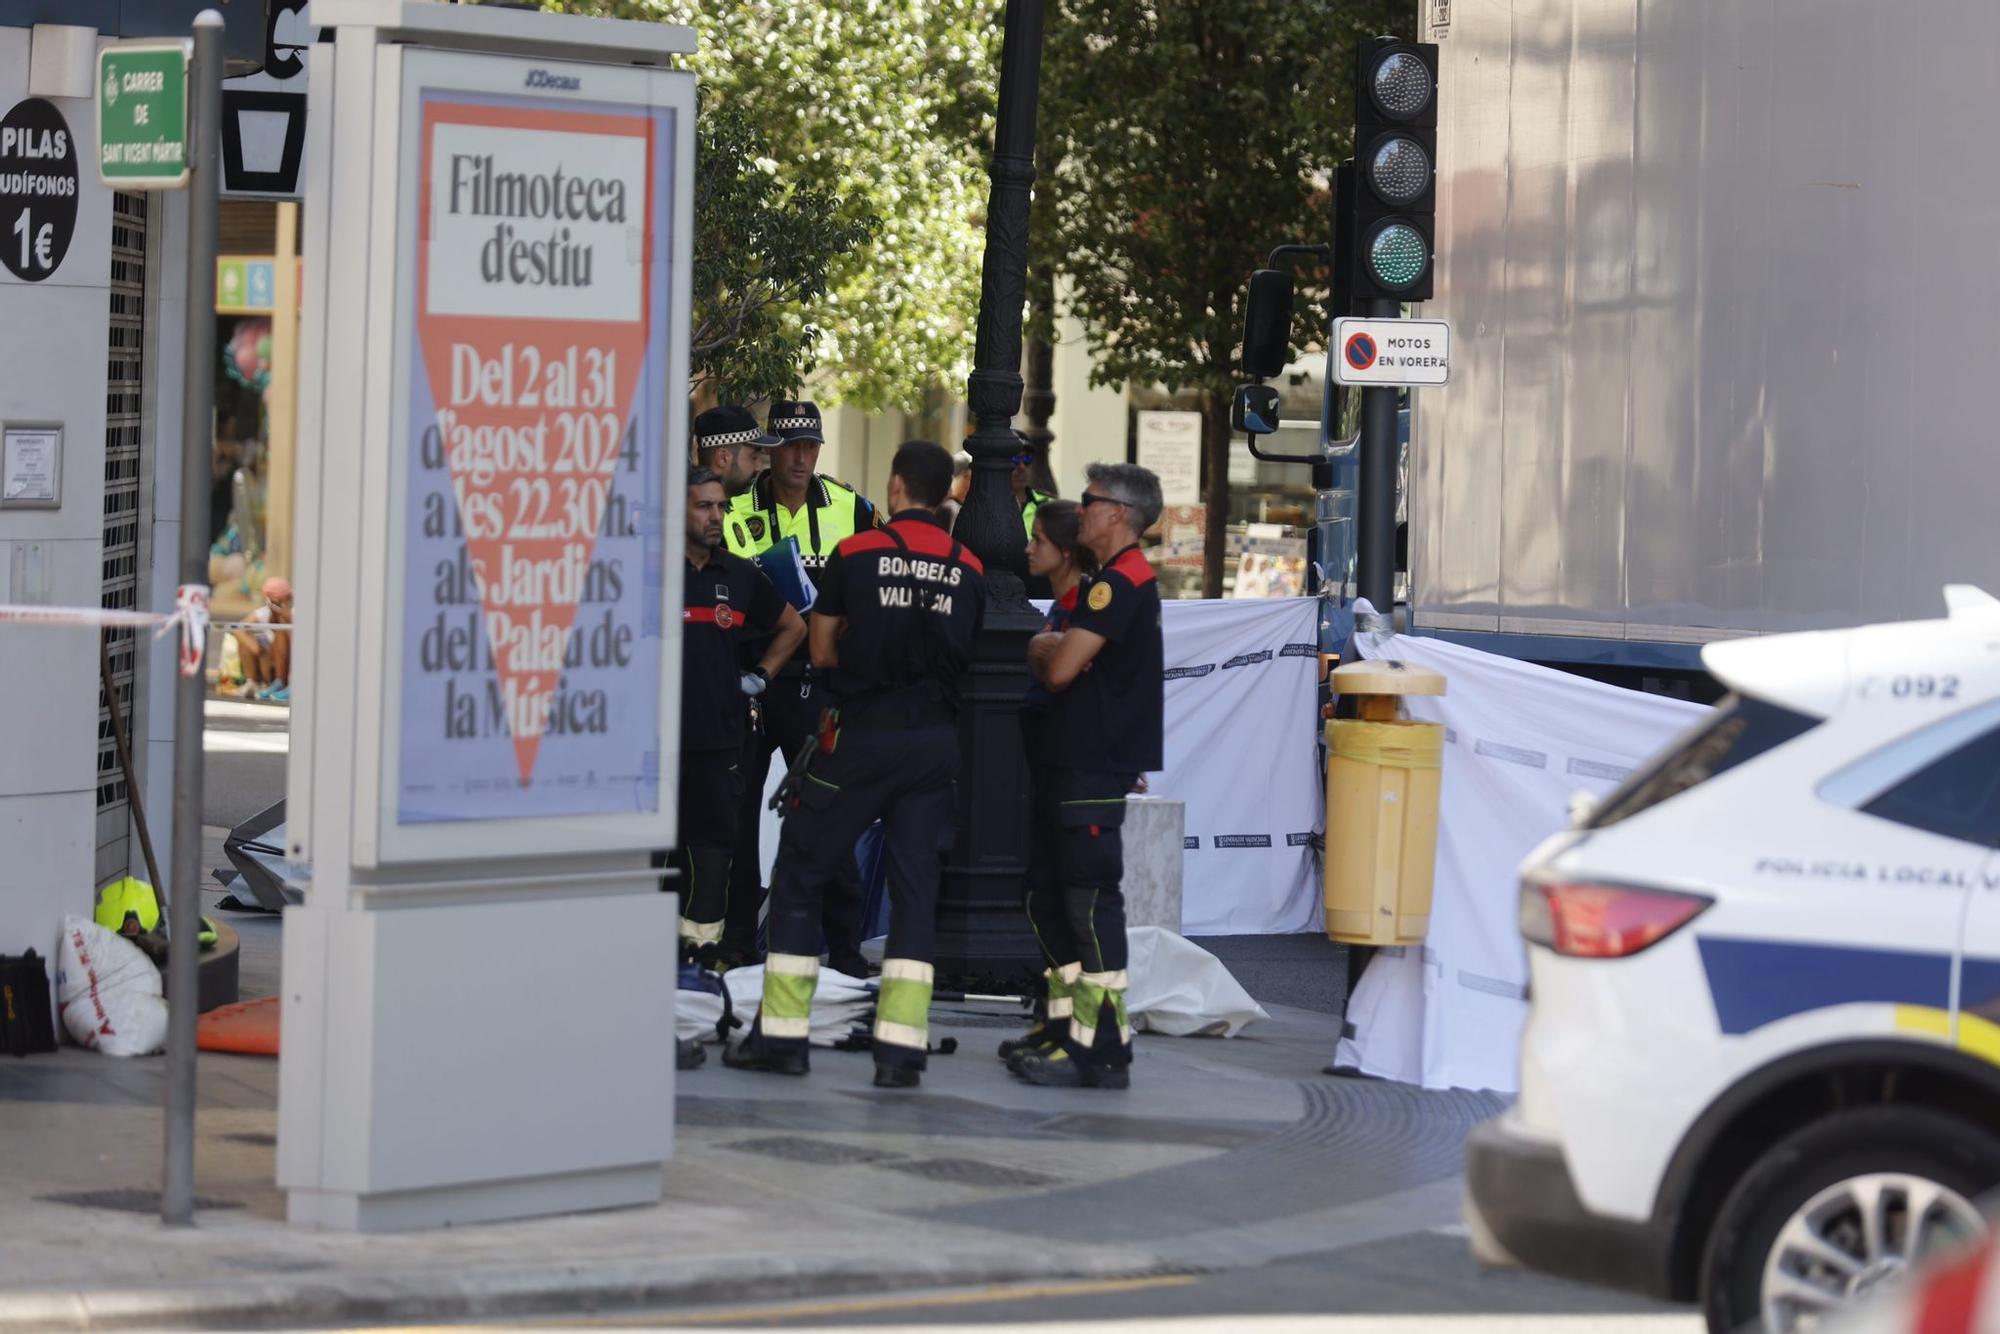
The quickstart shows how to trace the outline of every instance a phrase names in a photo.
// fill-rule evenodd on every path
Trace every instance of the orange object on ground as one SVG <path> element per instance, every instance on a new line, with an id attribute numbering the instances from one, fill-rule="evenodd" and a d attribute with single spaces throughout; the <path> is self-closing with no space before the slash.
<path id="1" fill-rule="evenodd" d="M 224 1006 L 201 1015 L 197 1022 L 197 1047 L 203 1051 L 254 1055 L 277 1056 L 279 1049 L 280 1019 L 280 997 L 272 996 Z"/>

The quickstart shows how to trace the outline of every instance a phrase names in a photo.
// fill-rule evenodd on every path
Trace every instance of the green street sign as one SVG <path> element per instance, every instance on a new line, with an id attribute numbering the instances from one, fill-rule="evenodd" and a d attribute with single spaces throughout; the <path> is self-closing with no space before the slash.
<path id="1" fill-rule="evenodd" d="M 99 177 L 106 185 L 130 189 L 172 189 L 184 186 L 189 176 L 188 137 L 188 66 L 191 42 L 177 40 L 116 43 L 100 49 L 98 64 Z"/>

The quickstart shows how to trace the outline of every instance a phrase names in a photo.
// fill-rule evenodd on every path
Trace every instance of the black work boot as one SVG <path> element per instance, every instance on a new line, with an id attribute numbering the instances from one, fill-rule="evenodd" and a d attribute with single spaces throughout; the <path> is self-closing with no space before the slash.
<path id="1" fill-rule="evenodd" d="M 722 1059 L 725 1066 L 734 1069 L 800 1076 L 810 1073 L 809 1052 L 803 1048 L 767 1048 L 754 1031 L 738 1042 L 725 1047 Z"/>
<path id="2" fill-rule="evenodd" d="M 1029 1084 L 1047 1087 L 1125 1089 L 1130 1087 L 1129 1069 L 1074 1058 L 1066 1047 L 1059 1046 L 1047 1053 L 1032 1052 L 1023 1055 L 1010 1065 L 1012 1072 Z"/>
<path id="3" fill-rule="evenodd" d="M 676 1069 L 683 1071 L 696 1069 L 705 1064 L 706 1050 L 696 1038 L 678 1038 L 676 1044 Z"/>
<path id="4" fill-rule="evenodd" d="M 876 1088 L 915 1088 L 921 1085 L 921 1071 L 913 1066 L 877 1061 L 873 1083 Z"/>
<path id="5" fill-rule="evenodd" d="M 1023 1035 L 1003 1041 L 999 1046 L 998 1055 L 1012 1070 L 1021 1056 L 1033 1052 L 1045 1054 L 1059 1044 L 1069 1022 L 1065 1014 L 1051 1021 L 1049 1014 L 1052 1002 L 1064 1000 L 1070 996 L 1070 986 L 1061 970 L 1049 967 L 1042 975 L 1042 993 L 1034 1002 L 1030 1026 Z"/>
<path id="6" fill-rule="evenodd" d="M 1031 1052 L 1040 1052 L 1044 1053 L 1060 1041 L 1060 1037 L 1045 1020 L 1038 1020 L 1022 1035 L 1002 1041 L 998 1048 L 998 1056 L 1011 1068 L 1021 1056 Z"/>

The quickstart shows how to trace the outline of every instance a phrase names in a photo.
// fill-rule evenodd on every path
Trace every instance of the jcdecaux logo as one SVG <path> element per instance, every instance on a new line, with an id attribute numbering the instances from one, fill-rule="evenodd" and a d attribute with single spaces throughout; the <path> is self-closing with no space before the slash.
<path id="1" fill-rule="evenodd" d="M 526 87 L 578 91 L 581 87 L 581 81 L 579 77 L 558 74 L 548 70 L 539 68 L 530 71 L 526 78 Z"/>

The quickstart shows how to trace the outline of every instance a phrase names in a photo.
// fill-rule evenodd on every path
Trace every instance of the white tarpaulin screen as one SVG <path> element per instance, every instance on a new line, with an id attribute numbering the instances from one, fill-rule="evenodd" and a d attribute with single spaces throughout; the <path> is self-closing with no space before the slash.
<path id="1" fill-rule="evenodd" d="M 1164 602 L 1165 770 L 1149 779 L 1153 794 L 1186 802 L 1182 935 L 1289 933 L 1321 929 L 1322 911 L 1317 859 L 1310 840 L 1322 828 L 1323 802 L 1317 750 L 1317 600 L 1291 599 Z"/>
<path id="2" fill-rule="evenodd" d="M 1708 710 L 1702 706 L 1623 689 L 1437 640 L 1397 636 L 1377 645 L 1366 634 L 1356 639 L 1367 658 L 1395 658 L 1437 669 L 1448 678 L 1446 697 L 1409 699 L 1410 715 L 1447 726 L 1430 936 L 1423 947 L 1379 951 L 1356 988 L 1346 1015 L 1353 1037 L 1341 1040 L 1334 1063 L 1388 1079 L 1433 1088 L 1456 1087 L 1516 1092 L 1520 1033 L 1525 1017 L 1526 956 L 1517 925 L 1517 866 L 1544 838 L 1566 826 L 1568 797 L 1579 789 L 1601 794 Z"/>

